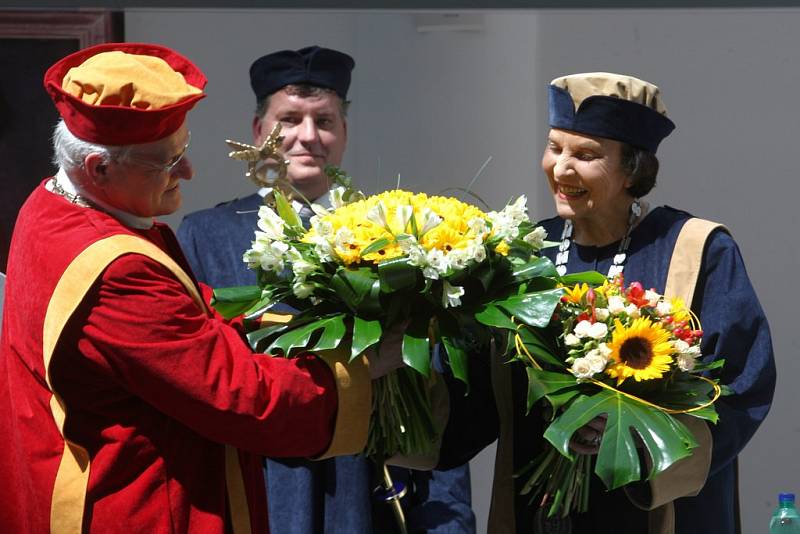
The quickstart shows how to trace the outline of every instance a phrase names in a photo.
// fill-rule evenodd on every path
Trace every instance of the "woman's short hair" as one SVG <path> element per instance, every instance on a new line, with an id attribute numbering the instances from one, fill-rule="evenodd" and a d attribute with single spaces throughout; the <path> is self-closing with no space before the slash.
<path id="1" fill-rule="evenodd" d="M 640 198 L 648 194 L 656 184 L 656 179 L 659 168 L 659 162 L 655 154 L 647 150 L 635 147 L 626 143 L 622 143 L 621 165 L 623 170 L 631 179 L 631 185 L 627 190 L 629 194 L 635 198 Z"/>
<path id="2" fill-rule="evenodd" d="M 60 119 L 54 129 L 53 138 L 53 146 L 54 150 L 53 163 L 62 169 L 68 170 L 82 167 L 83 162 L 88 155 L 93 153 L 101 155 L 104 165 L 114 160 L 124 159 L 130 150 L 130 146 L 108 146 L 87 142 L 76 137 L 67 127 L 63 119 Z"/>

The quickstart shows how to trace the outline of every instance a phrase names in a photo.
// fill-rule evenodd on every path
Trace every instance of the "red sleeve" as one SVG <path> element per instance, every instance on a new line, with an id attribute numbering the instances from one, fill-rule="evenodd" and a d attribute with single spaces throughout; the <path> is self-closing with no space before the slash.
<path id="1" fill-rule="evenodd" d="M 81 353 L 106 369 L 122 388 L 209 439 L 268 456 L 314 456 L 324 450 L 331 440 L 337 408 L 337 393 L 333 376 L 324 362 L 312 356 L 286 359 L 251 353 L 235 329 L 216 318 L 210 318 L 198 308 L 181 284 L 159 264 L 137 255 L 128 255 L 112 263 L 87 299 L 87 318 L 78 342 Z"/>

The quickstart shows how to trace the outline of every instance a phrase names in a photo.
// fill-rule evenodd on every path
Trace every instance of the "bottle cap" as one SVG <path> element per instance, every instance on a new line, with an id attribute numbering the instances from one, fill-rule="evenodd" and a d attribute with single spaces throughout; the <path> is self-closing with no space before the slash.
<path id="1" fill-rule="evenodd" d="M 795 494 L 793 493 L 779 493 L 779 501 L 780 503 L 789 502 L 794 503 L 795 501 Z"/>

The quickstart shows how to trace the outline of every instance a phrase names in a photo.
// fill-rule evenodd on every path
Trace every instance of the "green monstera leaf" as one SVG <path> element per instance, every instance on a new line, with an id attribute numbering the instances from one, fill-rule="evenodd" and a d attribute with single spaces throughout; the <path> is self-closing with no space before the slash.
<path id="1" fill-rule="evenodd" d="M 698 444 L 689 430 L 673 416 L 629 398 L 616 391 L 604 389 L 592 396 L 580 396 L 573 401 L 566 410 L 551 423 L 543 436 L 564 456 L 573 457 L 568 447 L 571 436 L 580 428 L 596 417 L 606 414 L 607 423 L 596 461 L 595 472 L 610 490 L 641 479 L 639 450 L 633 432 L 638 435 L 651 460 L 652 468 L 646 478 L 650 478 L 662 472 L 675 462 L 690 455 Z"/>

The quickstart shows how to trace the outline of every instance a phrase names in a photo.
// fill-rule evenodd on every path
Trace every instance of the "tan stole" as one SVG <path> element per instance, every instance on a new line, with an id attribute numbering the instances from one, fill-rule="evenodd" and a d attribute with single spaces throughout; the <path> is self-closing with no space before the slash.
<path id="1" fill-rule="evenodd" d="M 65 326 L 94 283 L 114 260 L 125 254 L 139 254 L 154 260 L 170 271 L 182 284 L 200 309 L 209 313 L 197 287 L 189 275 L 170 257 L 153 243 L 137 236 L 121 234 L 96 241 L 81 252 L 70 264 L 62 275 L 51 297 L 44 322 L 43 343 L 43 353 L 47 384 L 53 395 L 50 402 L 51 410 L 59 431 L 64 438 L 65 446 L 56 476 L 51 504 L 51 534 L 81 534 L 90 467 L 90 458 L 86 448 L 64 437 L 64 425 L 67 415 L 67 407 L 52 385 L 49 367 L 55 348 Z M 234 534 L 245 534 L 251 532 L 250 519 L 243 478 L 237 450 L 225 445 L 225 457 L 226 479 Z"/>

